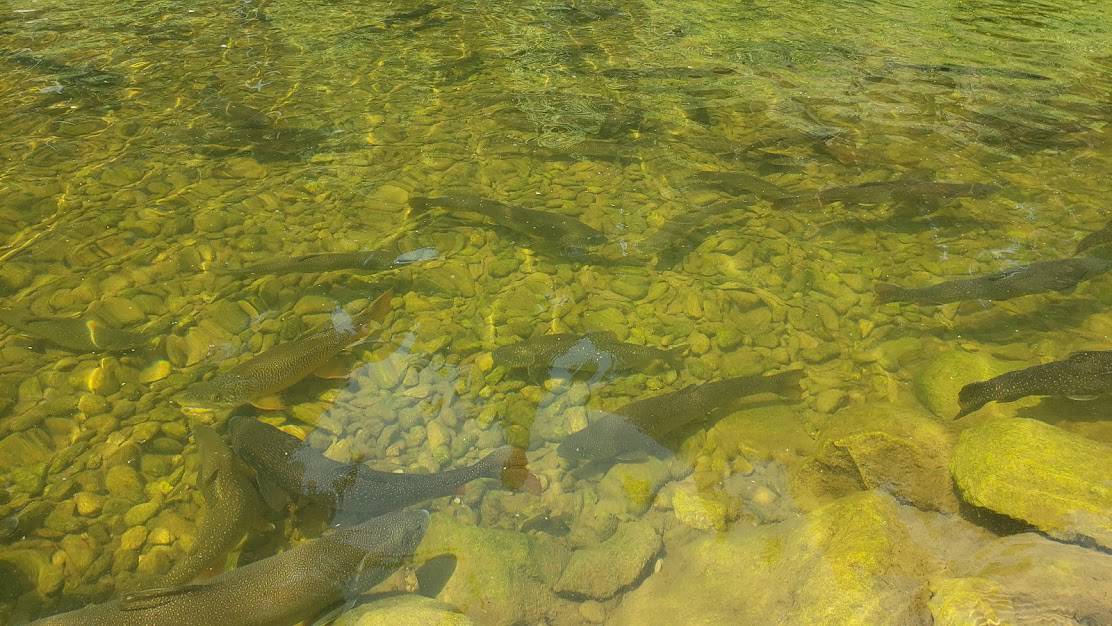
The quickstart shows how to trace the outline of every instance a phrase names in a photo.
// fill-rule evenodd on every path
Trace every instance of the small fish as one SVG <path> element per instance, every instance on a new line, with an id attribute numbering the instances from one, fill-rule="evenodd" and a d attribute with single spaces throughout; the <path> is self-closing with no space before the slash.
<path id="1" fill-rule="evenodd" d="M 195 626 L 264 626 L 291 625 L 313 618 L 332 605 L 352 599 L 380 582 L 411 559 L 429 524 L 430 515 L 424 509 L 387 514 L 299 545 L 281 553 L 224 573 L 208 582 L 134 592 L 111 601 L 31 622 L 35 626 Z"/>
<path id="2" fill-rule="evenodd" d="M 699 171 L 691 176 L 691 180 L 709 187 L 721 189 L 734 194 L 745 193 L 771 199 L 783 198 L 788 194 L 780 187 L 766 181 L 762 178 L 742 172 L 732 171 Z"/>
<path id="3" fill-rule="evenodd" d="M 649 79 L 665 80 L 672 79 L 697 79 L 728 75 L 736 73 L 733 69 L 725 67 L 696 67 L 674 66 L 672 67 L 644 68 L 609 68 L 599 72 L 606 77 L 626 80 Z"/>
<path id="4" fill-rule="evenodd" d="M 380 250 L 334 253 L 320 253 L 287 259 L 277 259 L 243 268 L 225 270 L 231 275 L 244 276 L 263 274 L 320 273 L 342 270 L 350 270 L 378 272 L 437 257 L 437 249 L 425 247 L 401 253 L 389 250 Z"/>
<path id="5" fill-rule="evenodd" d="M 677 370 L 682 366 L 682 353 L 687 346 L 681 346 L 666 350 L 653 347 L 621 342 L 609 331 L 581 334 L 567 333 L 543 335 L 495 349 L 492 354 L 494 363 L 510 367 L 527 369 L 531 376 L 545 372 L 550 368 L 557 368 L 574 372 L 599 373 L 609 370 L 618 371 L 646 368 L 655 361 L 660 361 Z"/>
<path id="6" fill-rule="evenodd" d="M 196 483 L 205 499 L 204 516 L 191 552 L 176 563 L 159 582 L 158 587 L 170 587 L 189 583 L 201 573 L 218 564 L 243 538 L 262 510 L 262 502 L 249 476 L 249 469 L 238 459 L 216 431 L 209 426 L 197 425 L 192 429 L 201 460 Z"/>
<path id="7" fill-rule="evenodd" d="M 1056 291 L 1068 291 L 1078 284 L 1112 269 L 1112 261 L 1089 257 L 1073 258 L 1038 262 L 971 279 L 964 279 L 940 283 L 921 288 L 907 288 L 885 283 L 876 284 L 875 290 L 878 303 L 898 302 L 910 302 L 927 305 L 936 305 L 968 300 L 1000 301 L 1027 295 Z"/>
<path id="8" fill-rule="evenodd" d="M 912 70 L 929 74 L 959 75 L 968 76 L 990 76 L 994 77 L 1040 81 L 1048 81 L 1052 79 L 1047 76 L 1021 70 L 1014 70 L 1005 68 L 979 67 L 950 63 L 940 64 L 909 64 L 890 62 L 889 67 Z"/>
<path id="9" fill-rule="evenodd" d="M 147 335 L 109 327 L 98 321 L 91 319 L 57 318 L 35 318 L 11 309 L 0 309 L 0 321 L 26 334 L 43 339 L 61 348 L 83 353 L 94 352 L 120 352 L 136 350 L 146 345 L 153 338 Z"/>
<path id="10" fill-rule="evenodd" d="M 395 510 L 429 499 L 453 494 L 460 487 L 479 478 L 503 479 L 508 487 L 533 486 L 529 476 L 521 473 L 525 466 L 524 452 L 517 448 L 508 447 L 499 448 L 471 466 L 428 474 L 398 473 L 377 471 L 359 463 L 346 464 L 331 460 L 292 435 L 250 417 L 236 416 L 229 421 L 228 430 L 233 450 L 256 472 L 264 498 L 273 506 L 282 502 L 287 495 L 333 511 L 333 523 L 346 523 Z"/>
<path id="11" fill-rule="evenodd" d="M 848 186 L 825 188 L 813 193 L 800 194 L 785 196 L 773 201 L 774 206 L 780 208 L 788 208 L 815 202 L 820 205 L 840 202 L 846 205 L 868 205 L 888 202 L 911 203 L 933 203 L 963 197 L 984 197 L 1000 191 L 1000 187 L 993 184 L 915 180 L 901 179 L 902 180 L 873 182 Z"/>
<path id="12" fill-rule="evenodd" d="M 1084 351 L 1074 353 L 1064 360 L 1034 366 L 1006 373 L 989 380 L 966 385 L 959 392 L 960 413 L 955 418 L 960 418 L 979 409 L 990 402 L 1010 402 L 1031 396 L 1058 396 L 1076 398 L 1092 398 L 1112 393 L 1112 351 Z"/>
<path id="13" fill-rule="evenodd" d="M 584 245 L 594 246 L 606 243 L 606 238 L 604 234 L 572 217 L 552 212 L 508 205 L 497 201 L 483 198 L 459 195 L 435 197 L 411 196 L 410 204 L 414 211 L 423 212 L 436 207 L 457 211 L 476 213 L 490 219 L 496 226 L 504 228 L 521 236 L 528 241 L 542 245 L 555 244 L 565 250 L 573 251 L 582 249 Z"/>
<path id="14" fill-rule="evenodd" d="M 210 380 L 194 384 L 173 400 L 184 408 L 231 408 L 250 403 L 260 408 L 277 408 L 282 404 L 276 401 L 275 395 L 328 365 L 339 352 L 367 337 L 389 312 L 392 292 L 388 290 L 378 298 L 358 317 L 345 324 L 334 324 L 305 338 L 279 344 L 247 361 L 215 376 Z"/>
<path id="15" fill-rule="evenodd" d="M 1080 254 L 1089 249 L 1112 244 L 1112 223 L 1108 223 L 1103 229 L 1089 234 L 1080 241 L 1074 254 Z"/>
<path id="16" fill-rule="evenodd" d="M 626 405 L 612 413 L 606 413 L 583 429 L 568 436 L 558 445 L 558 454 L 569 459 L 598 460 L 612 460 L 631 452 L 648 452 L 659 455 L 669 451 L 664 441 L 692 424 L 713 422 L 733 411 L 749 396 L 764 393 L 772 393 L 791 400 L 798 400 L 800 393 L 799 383 L 803 375 L 803 370 L 791 370 L 768 376 L 747 376 L 724 379 L 687 387 L 678 391 L 636 401 Z"/>

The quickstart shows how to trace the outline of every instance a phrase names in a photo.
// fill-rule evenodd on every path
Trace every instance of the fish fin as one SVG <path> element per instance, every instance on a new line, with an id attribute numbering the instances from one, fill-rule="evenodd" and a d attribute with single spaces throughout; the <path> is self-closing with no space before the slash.
<path id="1" fill-rule="evenodd" d="M 1092 401 L 1097 399 L 1102 396 L 1096 395 L 1068 395 L 1067 398 L 1074 401 L 1087 402 Z"/>
<path id="2" fill-rule="evenodd" d="M 393 296 L 393 289 L 387 289 L 357 317 L 355 326 L 357 335 L 364 337 L 370 332 L 371 328 L 369 328 L 371 322 L 381 323 L 386 317 L 391 309 L 391 303 Z"/>
<path id="3" fill-rule="evenodd" d="M 768 377 L 769 381 L 774 383 L 776 387 L 775 392 L 785 398 L 797 400 L 801 398 L 802 389 L 800 387 L 800 383 L 804 376 L 805 372 L 803 369 L 795 369 L 782 372 Z"/>
<path id="4" fill-rule="evenodd" d="M 272 411 L 284 409 L 285 407 L 285 403 L 279 395 L 268 395 L 250 401 L 251 405 L 261 410 L 268 410 Z"/>
<path id="5" fill-rule="evenodd" d="M 286 510 L 290 500 L 288 494 L 275 483 L 264 476 L 259 475 L 256 479 L 256 485 L 262 500 L 267 507 L 276 512 L 282 512 Z"/>
<path id="6" fill-rule="evenodd" d="M 356 359 L 354 355 L 346 354 L 338 354 L 323 365 L 314 371 L 314 376 L 324 379 L 347 379 L 350 375 L 354 367 Z"/>
<path id="7" fill-rule="evenodd" d="M 201 589 L 206 585 L 198 584 L 188 584 L 177 586 L 148 589 L 124 594 L 119 601 L 119 608 L 124 611 L 143 610 L 151 609 L 162 605 L 184 594 L 192 593 Z"/>
<path id="8" fill-rule="evenodd" d="M 894 284 L 881 282 L 876 284 L 874 288 L 877 302 L 882 304 L 899 301 L 903 300 L 906 296 L 906 291 L 904 288 Z"/>

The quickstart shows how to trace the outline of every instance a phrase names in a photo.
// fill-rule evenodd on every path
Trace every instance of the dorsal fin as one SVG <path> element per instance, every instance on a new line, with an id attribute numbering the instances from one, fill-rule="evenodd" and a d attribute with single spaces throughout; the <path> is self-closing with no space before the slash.
<path id="1" fill-rule="evenodd" d="M 145 610 L 155 608 L 186 594 L 194 593 L 202 589 L 207 585 L 197 584 L 186 584 L 181 586 L 153 588 L 124 594 L 119 601 L 119 608 L 124 611 Z"/>

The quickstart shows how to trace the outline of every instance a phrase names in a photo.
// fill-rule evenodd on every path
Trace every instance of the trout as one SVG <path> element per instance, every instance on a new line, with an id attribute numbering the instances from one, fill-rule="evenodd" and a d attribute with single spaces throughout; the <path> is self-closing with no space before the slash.
<path id="1" fill-rule="evenodd" d="M 250 525 L 254 523 L 262 508 L 262 502 L 243 462 L 235 456 L 217 432 L 209 426 L 197 425 L 192 429 L 201 460 L 197 483 L 205 499 L 204 517 L 192 550 L 187 556 L 177 562 L 160 582 L 159 586 L 168 587 L 187 583 L 211 567 L 221 565 L 220 561 L 243 539 Z"/>
<path id="2" fill-rule="evenodd" d="M 542 370 L 556 368 L 577 372 L 603 372 L 607 370 L 620 371 L 645 368 L 657 360 L 677 370 L 682 366 L 682 353 L 686 346 L 675 347 L 667 350 L 653 347 L 621 342 L 609 330 L 584 334 L 567 333 L 543 335 L 495 349 L 492 353 L 494 363 L 514 368 L 525 368 L 533 378 Z"/>
<path id="3" fill-rule="evenodd" d="M 263 274 L 319 273 L 343 270 L 378 272 L 437 257 L 437 251 L 433 248 L 420 248 L 402 253 L 389 250 L 378 250 L 336 253 L 320 253 L 287 259 L 278 259 L 242 268 L 225 270 L 229 274 L 237 276 L 249 276 Z"/>
<path id="4" fill-rule="evenodd" d="M 284 552 L 227 572 L 205 583 L 153 589 L 127 594 L 116 600 L 45 618 L 31 623 L 35 626 L 181 626 L 290 626 L 315 617 L 326 608 L 356 596 L 378 583 L 410 559 L 428 527 L 429 514 L 425 509 L 387 514 L 299 545 Z"/>
<path id="5" fill-rule="evenodd" d="M 184 408 L 231 408 L 250 403 L 261 408 L 274 408 L 281 405 L 274 398 L 276 394 L 293 385 L 328 364 L 339 352 L 369 336 L 389 312 L 392 292 L 387 291 L 374 301 L 364 312 L 347 324 L 336 324 L 301 339 L 280 344 L 206 381 L 194 384 L 176 397 L 175 401 Z"/>
<path id="6" fill-rule="evenodd" d="M 636 401 L 626 405 L 612 413 L 605 413 L 582 430 L 571 434 L 558 445 L 558 453 L 567 459 L 612 460 L 628 452 L 646 451 L 659 455 L 669 450 L 662 442 L 693 423 L 711 423 L 735 410 L 749 396 L 764 393 L 772 393 L 791 400 L 799 400 L 802 370 L 790 370 L 779 374 L 736 377 L 689 386 L 678 391 Z"/>
<path id="7" fill-rule="evenodd" d="M 1089 234 L 1080 241 L 1076 249 L 1075 254 L 1080 254 L 1092 248 L 1112 244 L 1112 223 L 1108 223 L 1103 229 Z"/>
<path id="8" fill-rule="evenodd" d="M 92 319 L 56 318 L 34 318 L 11 309 L 0 309 L 0 321 L 26 334 L 43 339 L 61 348 L 78 352 L 121 352 L 135 350 L 147 344 L 152 338 L 148 335 L 112 328 Z"/>
<path id="9" fill-rule="evenodd" d="M 399 509 L 429 499 L 453 494 L 460 487 L 479 478 L 507 479 L 503 474 L 525 467 L 524 451 L 509 447 L 499 448 L 471 466 L 431 474 L 421 473 L 417 474 L 376 471 L 360 463 L 341 463 L 328 458 L 292 435 L 250 417 L 236 416 L 229 421 L 228 428 L 232 448 L 256 472 L 262 492 L 272 506 L 281 501 L 280 493 L 276 499 L 275 488 L 294 498 L 333 510 L 333 523 L 345 523 Z"/>
<path id="10" fill-rule="evenodd" d="M 1112 351 L 1083 351 L 1071 354 L 1067 359 L 1009 372 L 985 381 L 968 384 L 959 391 L 960 411 L 955 419 L 960 418 L 979 409 L 990 402 L 1011 402 L 1030 396 L 1062 396 L 1074 398 L 1086 398 L 1100 396 L 1112 393 Z"/>
<path id="11" fill-rule="evenodd" d="M 1000 301 L 1027 295 L 1056 291 L 1068 291 L 1080 283 L 1112 269 L 1112 261 L 1090 257 L 1073 258 L 1038 262 L 975 278 L 950 281 L 919 288 L 907 288 L 885 283 L 876 284 L 875 290 L 878 302 L 883 303 L 900 301 L 928 305 L 936 305 L 968 300 Z"/>

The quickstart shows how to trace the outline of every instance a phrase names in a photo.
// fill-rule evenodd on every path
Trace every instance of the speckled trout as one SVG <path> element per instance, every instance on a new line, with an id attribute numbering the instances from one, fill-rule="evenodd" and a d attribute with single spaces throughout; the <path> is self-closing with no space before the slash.
<path id="1" fill-rule="evenodd" d="M 377 250 L 335 253 L 321 253 L 269 261 L 242 268 L 226 269 L 226 273 L 237 276 L 250 276 L 264 274 L 319 273 L 343 270 L 369 272 L 379 272 L 430 259 L 436 258 L 439 252 L 434 248 L 425 247 L 399 253 L 392 250 Z"/>
<path id="2" fill-rule="evenodd" d="M 803 370 L 790 370 L 779 374 L 736 377 L 689 386 L 678 391 L 636 401 L 622 407 L 611 413 L 604 413 L 585 428 L 566 437 L 558 447 L 559 454 L 565 458 L 591 460 L 612 460 L 631 452 L 648 452 L 659 455 L 667 453 L 668 449 L 664 442 L 673 435 L 696 423 L 711 423 L 737 409 L 747 397 L 762 393 L 774 393 L 786 399 L 798 400 L 800 393 L 799 383 L 803 375 Z"/>
<path id="3" fill-rule="evenodd" d="M 885 283 L 877 284 L 875 289 L 878 302 L 883 303 L 900 301 L 920 304 L 935 305 L 968 300 L 1000 301 L 1027 295 L 1057 291 L 1067 291 L 1081 283 L 1112 269 L 1112 261 L 1089 257 L 1073 258 L 1038 262 L 975 278 L 950 281 L 919 288 L 907 288 Z"/>
<path id="4" fill-rule="evenodd" d="M 325 366 L 342 350 L 367 337 L 385 317 L 389 311 L 392 292 L 388 291 L 378 298 L 362 313 L 348 323 L 333 323 L 330 327 L 301 339 L 279 344 L 249 360 L 215 376 L 210 380 L 194 384 L 174 400 L 184 408 L 232 408 L 249 403 L 264 408 L 275 408 L 281 405 L 274 396 Z"/>
<path id="5" fill-rule="evenodd" d="M 0 309 L 0 321 L 26 334 L 43 339 L 59 347 L 78 352 L 120 352 L 134 350 L 142 347 L 150 341 L 150 336 L 129 331 L 112 328 L 92 319 L 56 318 L 35 318 L 23 313 L 8 309 Z"/>
<path id="6" fill-rule="evenodd" d="M 682 366 L 682 352 L 687 346 L 681 346 L 666 350 L 649 346 L 621 342 L 609 330 L 584 334 L 564 333 L 543 335 L 495 349 L 492 353 L 494 363 L 514 368 L 525 368 L 533 378 L 554 368 L 577 372 L 623 371 L 636 368 L 646 368 L 657 360 L 677 370 Z"/>
<path id="7" fill-rule="evenodd" d="M 1087 398 L 1112 394 L 1112 351 L 1084 351 L 1074 353 L 1064 360 L 1042 364 L 1006 373 L 986 381 L 968 384 L 959 391 L 960 411 L 956 418 L 962 417 L 979 409 L 990 402 L 1010 402 L 1031 396 L 1059 396 L 1077 398 Z"/>
<path id="8" fill-rule="evenodd" d="M 503 473 L 524 469 L 525 458 L 522 450 L 506 446 L 495 450 L 471 466 L 434 473 L 398 473 L 377 471 L 359 463 L 341 463 L 328 458 L 292 435 L 250 417 L 236 416 L 228 421 L 228 431 L 232 447 L 243 460 L 256 471 L 262 493 L 272 505 L 281 502 L 281 494 L 276 498 L 274 488 L 293 498 L 334 511 L 333 522 L 342 524 L 399 509 L 429 499 L 453 494 L 463 485 L 480 478 L 502 479 L 508 484 L 514 481 Z"/>
<path id="9" fill-rule="evenodd" d="M 214 429 L 204 425 L 195 425 L 193 431 L 201 461 L 196 484 L 205 499 L 204 514 L 192 551 L 176 563 L 158 585 L 165 587 L 186 584 L 211 567 L 222 565 L 221 561 L 243 538 L 262 510 L 262 502 L 249 475 L 250 470 L 244 466 Z"/>
<path id="10" fill-rule="evenodd" d="M 1079 242 L 1075 253 L 1079 254 L 1093 248 L 1112 244 L 1112 223 L 1110 223 L 1101 230 L 1091 233 L 1085 237 Z"/>
<path id="11" fill-rule="evenodd" d="M 314 617 L 330 606 L 354 597 L 378 583 L 410 559 L 428 527 L 429 513 L 423 509 L 387 514 L 302 544 L 276 555 L 227 572 L 205 583 L 147 590 L 124 595 L 119 599 L 42 619 L 32 623 L 37 626 L 290 626 Z"/>

